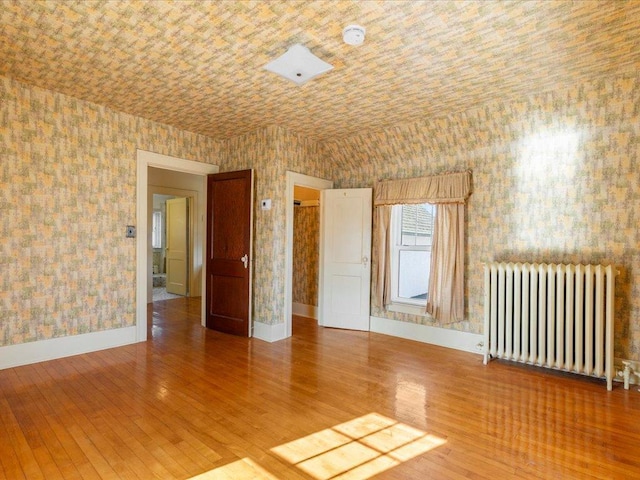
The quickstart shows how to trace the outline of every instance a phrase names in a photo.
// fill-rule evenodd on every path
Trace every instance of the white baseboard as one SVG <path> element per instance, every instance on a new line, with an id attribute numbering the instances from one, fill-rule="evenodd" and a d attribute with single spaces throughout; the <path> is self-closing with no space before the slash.
<path id="1" fill-rule="evenodd" d="M 483 335 L 424 325 L 405 322 L 377 317 L 370 317 L 370 331 L 445 347 L 481 355 L 483 350 L 479 346 L 484 340 Z"/>
<path id="2" fill-rule="evenodd" d="M 8 346 L 0 347 L 0 369 L 9 368 L 91 352 L 136 343 L 136 326 L 128 327 L 57 338 Z"/>
<path id="3" fill-rule="evenodd" d="M 258 321 L 253 321 L 253 337 L 261 340 L 266 341 L 271 343 L 277 341 L 287 338 L 286 331 L 286 327 L 284 323 L 281 323 L 273 325 L 269 325 Z"/>
<path id="4" fill-rule="evenodd" d="M 292 314 L 305 317 L 316 319 L 318 318 L 318 308 L 317 306 L 302 304 L 303 303 L 292 302 Z"/>

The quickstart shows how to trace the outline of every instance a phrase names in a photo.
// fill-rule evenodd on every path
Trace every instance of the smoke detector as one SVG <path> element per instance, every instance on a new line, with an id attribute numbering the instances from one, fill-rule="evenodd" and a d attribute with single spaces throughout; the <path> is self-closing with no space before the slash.
<path id="1" fill-rule="evenodd" d="M 265 69 L 281 76 L 299 85 L 306 83 L 309 80 L 334 68 L 332 65 L 323 61 L 319 58 L 311 53 L 309 49 L 299 44 L 296 44 L 291 47 L 281 56 L 264 66 Z"/>
<path id="2" fill-rule="evenodd" d="M 360 45 L 364 42 L 366 29 L 364 27 L 357 25 L 350 25 L 345 27 L 343 31 L 343 39 L 346 44 L 355 46 Z"/>

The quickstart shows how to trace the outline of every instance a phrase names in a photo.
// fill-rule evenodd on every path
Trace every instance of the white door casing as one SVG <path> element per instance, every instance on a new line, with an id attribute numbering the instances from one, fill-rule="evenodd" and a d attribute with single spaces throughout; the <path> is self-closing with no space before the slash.
<path id="1" fill-rule="evenodd" d="M 369 330 L 371 262 L 372 197 L 372 188 L 361 189 L 340 189 L 323 191 L 321 199 L 320 285 L 319 325 L 330 327 L 359 330 Z"/>
<path id="2" fill-rule="evenodd" d="M 179 295 L 186 296 L 188 292 L 188 275 L 189 255 L 188 220 L 189 216 L 188 209 L 188 198 L 174 198 L 166 201 L 166 217 L 167 221 L 166 228 L 167 243 L 166 250 L 166 287 L 167 293 L 171 293 Z"/>

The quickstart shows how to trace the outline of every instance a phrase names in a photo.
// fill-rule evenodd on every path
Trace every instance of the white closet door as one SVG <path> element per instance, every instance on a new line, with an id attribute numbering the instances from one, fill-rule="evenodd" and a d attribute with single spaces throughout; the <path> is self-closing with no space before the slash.
<path id="1" fill-rule="evenodd" d="M 330 327 L 369 331 L 371 265 L 372 188 L 363 189 L 342 189 L 326 190 L 322 192 L 321 207 L 322 223 L 320 254 L 320 292 L 319 325 Z"/>

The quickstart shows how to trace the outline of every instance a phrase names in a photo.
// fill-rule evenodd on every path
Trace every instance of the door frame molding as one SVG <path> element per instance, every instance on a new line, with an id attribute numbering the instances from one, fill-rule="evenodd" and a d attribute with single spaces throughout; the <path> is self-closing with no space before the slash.
<path id="1" fill-rule="evenodd" d="M 286 171 L 286 238 L 285 261 L 285 279 L 284 312 L 284 333 L 286 338 L 292 336 L 292 296 L 293 274 L 293 233 L 294 211 L 294 186 L 301 186 L 318 190 L 333 189 L 333 181 L 288 171 Z"/>
<path id="2" fill-rule="evenodd" d="M 148 245 L 148 228 L 147 224 L 148 208 L 148 168 L 152 167 L 202 176 L 204 184 L 204 193 L 206 197 L 206 175 L 219 172 L 219 166 L 160 154 L 153 152 L 137 149 L 137 183 L 136 194 L 137 198 L 136 217 L 137 232 L 136 241 L 136 342 L 142 342 L 147 340 L 147 294 L 148 270 L 149 266 L 147 257 Z M 201 316 L 201 323 L 204 324 L 205 316 L 205 305 L 202 301 Z M 202 292 L 204 295 L 206 282 L 202 281 Z"/>

